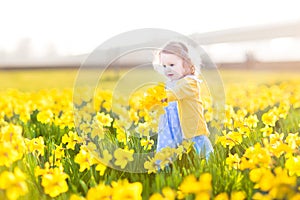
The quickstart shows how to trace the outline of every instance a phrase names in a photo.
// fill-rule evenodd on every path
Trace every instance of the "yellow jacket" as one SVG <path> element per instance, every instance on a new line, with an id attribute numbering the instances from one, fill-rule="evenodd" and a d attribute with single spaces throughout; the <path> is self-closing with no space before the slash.
<path id="1" fill-rule="evenodd" d="M 209 135 L 209 131 L 204 117 L 204 110 L 202 101 L 200 95 L 200 84 L 196 77 L 191 75 L 188 75 L 183 78 L 178 80 L 175 85 L 171 88 L 167 88 L 167 99 L 170 103 L 170 101 L 177 101 L 179 118 L 183 135 L 183 138 L 187 139 L 192 138 L 196 136 L 203 135 Z"/>

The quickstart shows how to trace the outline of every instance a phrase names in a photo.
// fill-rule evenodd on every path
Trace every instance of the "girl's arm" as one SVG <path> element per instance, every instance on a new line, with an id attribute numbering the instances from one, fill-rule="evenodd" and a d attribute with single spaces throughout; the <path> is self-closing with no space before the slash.
<path id="1" fill-rule="evenodd" d="M 169 102 L 181 100 L 181 99 L 193 96 L 198 93 L 197 90 L 198 89 L 196 81 L 190 78 L 182 78 L 184 79 L 180 79 L 173 88 L 169 89 L 166 90 L 167 98 L 168 99 L 164 99 L 164 101 Z"/>

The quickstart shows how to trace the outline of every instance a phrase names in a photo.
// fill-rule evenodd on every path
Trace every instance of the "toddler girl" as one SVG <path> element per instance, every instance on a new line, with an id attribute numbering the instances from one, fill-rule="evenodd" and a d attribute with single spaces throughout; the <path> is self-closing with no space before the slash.
<path id="1" fill-rule="evenodd" d="M 167 98 L 164 101 L 168 102 L 168 106 L 165 109 L 165 113 L 160 117 L 157 147 L 157 151 L 159 151 L 163 148 L 168 146 L 173 148 L 182 143 L 183 140 L 190 140 L 194 142 L 194 147 L 197 153 L 206 157 L 206 159 L 213 150 L 210 140 L 208 139 L 209 131 L 205 122 L 203 106 L 200 96 L 200 84 L 202 81 L 198 79 L 195 73 L 195 67 L 191 61 L 191 60 L 187 46 L 181 42 L 173 41 L 165 45 L 157 54 L 159 63 L 163 70 L 164 75 L 169 79 L 166 83 Z"/>

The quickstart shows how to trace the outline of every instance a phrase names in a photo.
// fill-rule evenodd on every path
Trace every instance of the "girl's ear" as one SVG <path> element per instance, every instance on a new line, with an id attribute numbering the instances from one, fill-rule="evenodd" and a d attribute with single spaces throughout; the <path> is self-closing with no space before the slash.
<path id="1" fill-rule="evenodd" d="M 195 73 L 195 66 L 193 65 L 190 66 L 191 74 L 194 75 Z"/>
<path id="2" fill-rule="evenodd" d="M 186 60 L 183 60 L 183 67 L 185 71 L 186 75 L 190 75 L 194 73 L 194 71 L 192 67 L 194 65 L 190 65 L 192 64 Z"/>

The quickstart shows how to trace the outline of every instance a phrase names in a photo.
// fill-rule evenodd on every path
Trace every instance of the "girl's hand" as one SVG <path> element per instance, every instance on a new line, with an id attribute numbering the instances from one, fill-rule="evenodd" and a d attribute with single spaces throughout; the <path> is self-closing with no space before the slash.
<path id="1" fill-rule="evenodd" d="M 161 100 L 161 103 L 167 103 L 167 98 L 165 98 Z"/>

